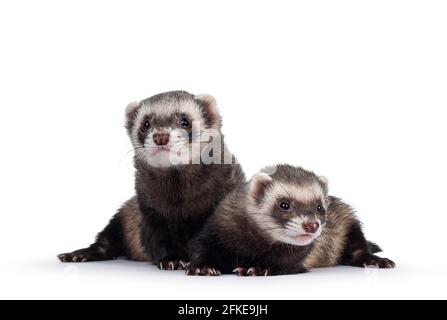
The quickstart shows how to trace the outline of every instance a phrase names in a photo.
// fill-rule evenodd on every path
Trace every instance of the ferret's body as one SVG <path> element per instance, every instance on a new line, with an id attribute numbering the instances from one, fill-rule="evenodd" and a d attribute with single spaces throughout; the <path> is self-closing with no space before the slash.
<path id="1" fill-rule="evenodd" d="M 303 169 L 285 165 L 275 166 L 274 174 L 255 176 L 250 183 L 239 187 L 227 196 L 221 203 L 215 213 L 205 225 L 203 230 L 190 246 L 191 262 L 186 274 L 195 275 L 212 275 L 235 272 L 239 275 L 275 275 L 300 273 L 312 268 L 343 264 L 356 266 L 375 265 L 382 267 L 393 267 L 394 263 L 387 259 L 373 255 L 378 247 L 366 241 L 361 229 L 360 224 L 351 207 L 337 198 L 327 195 L 327 180 Z M 317 228 L 308 229 L 309 223 Z M 287 210 L 282 210 L 285 201 Z"/>
<path id="2" fill-rule="evenodd" d="M 187 270 L 188 274 L 207 275 L 214 275 L 213 272 L 218 273 L 229 274 L 236 272 L 240 275 L 256 275 L 275 274 L 302 273 L 306 271 L 301 263 L 311 248 L 310 246 L 302 247 L 274 241 L 265 235 L 263 230 L 255 223 L 247 212 L 246 205 L 247 201 L 248 185 L 244 185 L 233 191 L 221 204 L 215 213 L 206 224 L 202 232 L 191 244 L 190 251 L 191 263 Z"/>
<path id="3" fill-rule="evenodd" d="M 312 249 L 304 261 L 304 265 L 308 268 L 335 266 L 341 264 L 350 264 L 350 253 L 351 247 L 350 242 L 354 237 L 355 230 L 361 232 L 360 223 L 355 214 L 354 210 L 348 205 L 338 198 L 330 196 L 329 198 L 328 217 L 326 221 L 326 225 L 321 234 L 314 242 Z M 365 241 L 365 245 L 368 246 L 368 242 Z M 362 233 L 361 238 L 364 238 Z"/>
<path id="4" fill-rule="evenodd" d="M 112 259 L 123 256 L 133 260 L 154 262 L 162 269 L 183 269 L 188 259 L 186 249 L 190 239 L 194 237 L 221 200 L 238 185 L 242 184 L 245 178 L 241 168 L 230 154 L 231 163 L 204 163 L 192 153 L 187 158 L 187 163 L 176 164 L 172 163 L 182 151 L 190 151 L 193 144 L 193 136 L 201 134 L 208 129 L 218 133 L 223 144 L 223 138 L 220 134 L 221 120 L 216 108 L 214 99 L 209 96 L 195 96 L 182 91 L 175 91 L 154 96 L 141 102 L 130 105 L 126 111 L 127 121 L 126 126 L 135 149 L 135 166 L 136 170 L 135 185 L 136 194 L 122 206 L 103 231 L 98 234 L 96 242 L 87 248 L 59 255 L 62 262 L 76 262 Z M 228 151 L 224 144 L 221 150 L 222 156 L 228 157 Z M 194 132 L 193 125 L 194 121 L 201 127 L 200 131 Z M 199 143 L 199 152 L 205 147 Z"/>

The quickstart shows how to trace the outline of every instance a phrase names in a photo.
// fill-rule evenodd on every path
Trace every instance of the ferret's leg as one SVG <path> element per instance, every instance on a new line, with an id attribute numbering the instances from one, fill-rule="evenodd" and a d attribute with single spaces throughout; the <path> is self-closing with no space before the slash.
<path id="1" fill-rule="evenodd" d="M 186 267 L 186 275 L 191 276 L 217 276 L 221 275 L 223 270 L 225 273 L 225 268 L 221 270 L 218 266 L 215 259 L 212 258 L 208 252 L 206 252 L 208 248 L 198 248 L 198 250 L 192 253 L 191 260 Z"/>
<path id="2" fill-rule="evenodd" d="M 189 242 L 188 249 L 188 253 L 190 261 L 186 267 L 186 275 L 191 276 L 217 276 L 223 273 L 230 273 L 232 269 L 230 265 L 232 260 L 229 256 L 226 260 L 225 254 L 226 250 L 218 245 L 218 241 L 213 233 L 208 233 L 206 229 L 205 232 L 201 234 Z"/>
<path id="3" fill-rule="evenodd" d="M 124 255 L 123 242 L 123 237 L 121 225 L 118 213 L 112 218 L 107 226 L 98 234 L 95 242 L 88 247 L 68 253 L 59 254 L 58 257 L 62 262 L 84 262 L 91 261 L 110 260 L 118 257 Z"/>
<path id="4" fill-rule="evenodd" d="M 372 246 L 371 243 L 366 240 L 360 225 L 359 223 L 355 223 L 348 234 L 348 240 L 344 252 L 342 259 L 341 264 L 346 265 L 361 267 L 371 266 L 375 266 L 381 268 L 395 268 L 395 263 L 391 260 L 374 255 L 372 251 L 378 250 L 378 246 Z"/>
<path id="5" fill-rule="evenodd" d="M 141 228 L 141 235 L 142 243 L 147 255 L 151 256 L 151 261 L 158 266 L 159 269 L 164 270 L 184 270 L 186 266 L 188 259 L 186 251 L 186 241 L 182 239 L 180 233 L 171 222 L 160 219 L 158 214 L 151 209 L 145 208 Z"/>

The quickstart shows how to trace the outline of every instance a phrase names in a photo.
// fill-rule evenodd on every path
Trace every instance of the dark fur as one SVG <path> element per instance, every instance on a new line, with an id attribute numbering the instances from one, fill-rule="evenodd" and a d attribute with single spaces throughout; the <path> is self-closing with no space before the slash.
<path id="1" fill-rule="evenodd" d="M 366 240 L 352 208 L 337 198 L 329 196 L 327 200 L 328 204 L 326 215 L 326 223 L 320 236 L 310 244 L 306 246 L 298 246 L 277 242 L 272 243 L 254 222 L 247 210 L 247 203 L 249 195 L 249 186 L 245 185 L 237 188 L 221 203 L 215 213 L 208 221 L 199 236 L 191 242 L 190 250 L 191 262 L 187 269 L 187 274 L 194 275 L 214 275 L 231 273 L 235 270 L 238 275 L 275 275 L 300 273 L 312 268 L 341 264 L 355 266 L 375 265 L 379 267 L 387 268 L 394 267 L 394 263 L 390 260 L 376 256 L 372 254 L 381 250 L 379 246 Z M 314 174 L 299 168 L 281 165 L 271 177 L 280 181 L 300 185 L 311 182 L 322 183 Z M 263 201 L 263 192 L 268 186 L 261 183 L 254 191 L 254 198 L 258 201 Z M 323 189 L 327 193 L 327 186 L 322 184 Z M 247 273 L 251 269 L 251 274 Z"/>
<path id="2" fill-rule="evenodd" d="M 314 242 L 314 246 L 305 260 L 304 264 L 307 268 L 326 267 L 338 265 L 345 265 L 361 267 L 372 265 L 382 268 L 395 268 L 394 262 L 386 258 L 382 258 L 373 254 L 383 251 L 378 245 L 372 242 L 367 241 L 362 230 L 361 224 L 357 217 L 353 208 L 339 199 L 331 196 L 328 210 L 327 223 L 321 235 Z"/>
<path id="3" fill-rule="evenodd" d="M 136 175 L 135 180 L 136 196 L 129 200 L 117 213 L 103 231 L 99 233 L 95 242 L 87 248 L 64 254 L 58 255 L 61 261 L 68 262 L 91 261 L 113 259 L 123 256 L 133 260 L 149 260 L 155 263 L 162 269 L 180 269 L 184 267 L 184 261 L 189 261 L 186 248 L 191 238 L 195 236 L 221 200 L 238 185 L 242 184 L 245 178 L 241 168 L 238 164 L 206 164 L 183 165 L 166 168 L 155 168 L 136 155 L 135 160 Z M 144 101 L 148 103 L 154 103 L 162 101 L 176 101 L 180 103 L 184 100 L 193 100 L 195 96 L 183 91 L 175 91 L 157 95 Z M 207 101 L 197 101 L 197 105 L 208 124 L 220 123 L 220 117 L 211 106 L 207 105 Z M 141 103 L 127 113 L 126 128 L 131 136 L 133 127 L 142 125 L 134 122 Z M 138 131 L 138 140 L 142 141 L 144 133 Z"/>
<path id="4" fill-rule="evenodd" d="M 220 200 L 233 189 L 234 185 L 242 181 L 242 172 L 229 165 L 198 165 L 184 166 L 166 172 L 151 168 L 143 163 L 138 163 L 137 168 L 137 196 L 139 200 L 139 205 L 143 218 L 141 229 L 143 242 L 153 261 L 170 260 L 188 260 L 186 246 L 191 238 L 196 234 L 208 217 L 212 214 Z"/>
<path id="5" fill-rule="evenodd" d="M 253 220 L 252 215 L 265 213 L 250 213 L 247 206 L 251 196 L 258 205 L 264 200 L 271 182 L 256 182 L 250 192 L 250 183 L 237 188 L 220 204 L 215 213 L 209 220 L 197 238 L 192 241 L 190 248 L 191 262 L 187 269 L 187 274 L 194 275 L 210 275 L 210 269 L 226 274 L 235 272 L 239 275 L 277 275 L 302 273 L 307 271 L 302 262 L 312 249 L 312 245 L 300 246 L 274 241 Z M 322 184 L 316 175 L 303 169 L 282 165 L 277 167 L 276 172 L 272 175 L 273 181 L 285 182 L 299 186 L 314 183 Z M 275 207 L 269 214 L 278 226 L 284 226 L 294 213 L 286 214 L 282 212 L 278 212 L 279 208 Z M 311 208 L 301 203 L 300 212 L 308 212 Z M 316 208 L 319 200 L 307 204 Z M 326 191 L 326 187 L 322 185 L 322 189 Z"/>
<path id="6" fill-rule="evenodd" d="M 207 223 L 198 237 L 190 245 L 191 263 L 187 270 L 188 274 L 196 274 L 197 269 L 206 271 L 207 268 L 214 268 L 225 274 L 230 274 L 237 268 L 249 269 L 254 266 L 274 275 L 306 272 L 301 262 L 311 247 L 300 247 L 283 243 L 271 243 L 254 223 L 247 212 L 245 206 L 247 201 L 248 185 L 237 188 L 225 199 Z"/>

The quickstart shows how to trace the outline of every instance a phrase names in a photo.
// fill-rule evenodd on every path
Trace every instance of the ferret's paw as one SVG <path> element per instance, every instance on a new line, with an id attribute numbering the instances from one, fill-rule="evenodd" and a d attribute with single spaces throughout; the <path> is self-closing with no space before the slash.
<path id="1" fill-rule="evenodd" d="M 160 261 L 159 260 L 158 266 L 160 270 L 183 270 L 185 269 L 187 264 L 185 261 L 181 260 L 172 260 L 164 259 Z"/>
<path id="2" fill-rule="evenodd" d="M 239 267 L 232 271 L 234 273 L 239 276 L 270 276 L 271 274 L 271 270 L 268 268 L 255 267 L 245 268 Z"/>
<path id="3" fill-rule="evenodd" d="M 368 267 L 385 268 L 395 268 L 395 264 L 392 260 L 385 258 L 379 257 L 374 255 L 370 255 L 369 257 L 365 259 L 362 264 L 364 268 Z"/>
<path id="4" fill-rule="evenodd" d="M 207 266 L 201 267 L 192 266 L 188 265 L 186 269 L 186 275 L 193 276 L 217 276 L 221 275 L 221 273 L 218 269 L 210 267 L 205 267 Z"/>
<path id="5" fill-rule="evenodd" d="M 87 253 L 78 253 L 72 252 L 74 253 L 66 253 L 60 254 L 57 256 L 60 261 L 63 262 L 84 262 L 91 261 L 93 260 L 89 254 Z"/>

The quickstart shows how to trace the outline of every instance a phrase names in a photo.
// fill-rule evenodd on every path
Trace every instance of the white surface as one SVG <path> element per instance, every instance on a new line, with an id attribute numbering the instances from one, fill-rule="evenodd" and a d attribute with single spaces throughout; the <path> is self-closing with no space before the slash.
<path id="1" fill-rule="evenodd" d="M 2 155 L 0 160 L 1 228 L 0 298 L 387 298 L 447 298 L 447 259 L 445 254 L 447 211 L 445 207 L 447 74 L 447 3 L 440 1 L 315 1 L 309 2 L 287 1 L 175 1 L 93 1 L 42 1 L 4 1 L 0 3 L 0 141 Z M 78 265 L 60 264 L 55 254 L 88 245 L 116 210 L 133 192 L 132 152 L 123 125 L 124 108 L 129 102 L 171 89 L 184 89 L 194 93 L 211 93 L 216 97 L 224 118 L 224 130 L 229 144 L 249 176 L 265 165 L 282 162 L 302 165 L 328 177 L 332 194 L 339 196 L 357 208 L 368 238 L 382 245 L 386 256 L 396 261 L 398 269 L 385 271 L 339 268 L 316 270 L 305 275 L 249 279 L 223 277 L 216 279 L 184 277 L 181 273 L 161 272 L 146 264 L 121 261 Z"/>
<path id="2" fill-rule="evenodd" d="M 183 271 L 160 271 L 154 266 L 149 266 L 145 263 L 128 261 L 95 262 L 83 264 L 56 264 L 53 259 L 26 261 L 15 268 L 14 273 L 20 275 L 11 279 L 5 279 L 8 290 L 7 295 L 2 291 L 2 298 L 23 298 L 56 299 L 335 299 L 404 299 L 409 298 L 434 299 L 442 297 L 442 281 L 447 276 L 447 272 L 434 264 L 421 268 L 415 264 L 402 262 L 397 270 L 385 270 L 344 267 L 327 268 L 315 270 L 310 273 L 291 276 L 259 277 L 239 277 L 228 275 L 217 277 L 197 277 L 185 276 Z"/>

